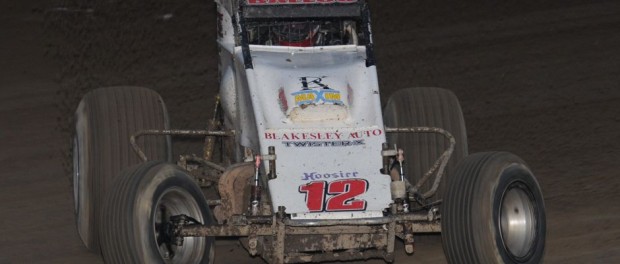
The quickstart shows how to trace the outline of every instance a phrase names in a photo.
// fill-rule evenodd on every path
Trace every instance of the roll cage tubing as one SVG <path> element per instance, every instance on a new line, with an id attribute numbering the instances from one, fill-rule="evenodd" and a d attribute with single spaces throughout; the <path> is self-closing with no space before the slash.
<path id="1" fill-rule="evenodd" d="M 355 3 L 312 4 L 302 5 L 304 4 L 290 5 L 248 5 L 242 0 L 240 4 L 238 19 L 239 26 L 237 29 L 241 36 L 240 41 L 244 62 L 245 69 L 253 69 L 253 65 L 252 58 L 249 46 L 249 38 L 246 29 L 246 21 L 255 19 L 276 18 L 305 18 L 348 17 L 352 17 L 361 18 L 362 24 L 362 31 L 366 40 L 366 66 L 370 67 L 375 65 L 374 48 L 372 37 L 370 11 L 365 0 L 359 0 Z"/>

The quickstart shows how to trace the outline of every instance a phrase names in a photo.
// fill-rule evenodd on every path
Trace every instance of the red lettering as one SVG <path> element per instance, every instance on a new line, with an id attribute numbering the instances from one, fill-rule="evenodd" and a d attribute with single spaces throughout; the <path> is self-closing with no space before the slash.
<path id="1" fill-rule="evenodd" d="M 266 132 L 265 135 L 265 139 L 269 140 L 273 140 L 277 139 L 277 138 L 275 133 L 270 133 Z"/>
<path id="2" fill-rule="evenodd" d="M 360 199 L 354 199 L 358 196 L 365 193 L 368 189 L 368 181 L 361 179 L 346 179 L 328 183 L 324 181 L 317 181 L 302 185 L 299 188 L 299 192 L 306 194 L 306 202 L 309 212 L 336 211 L 362 211 L 366 209 L 367 201 Z M 357 172 L 352 174 L 356 177 Z M 328 194 L 332 197 L 327 198 Z M 315 177 L 319 177 L 318 173 Z"/>
<path id="3" fill-rule="evenodd" d="M 383 135 L 384 131 L 380 129 L 376 129 L 372 130 L 360 131 L 352 132 L 348 132 L 348 134 L 344 134 L 340 132 L 314 132 L 300 133 L 290 132 L 281 134 L 273 132 L 265 132 L 263 137 L 267 140 L 333 140 L 337 139 L 339 140 L 348 137 L 348 139 L 359 139 L 368 137 L 379 136 Z"/>
<path id="4" fill-rule="evenodd" d="M 367 204 L 365 200 L 355 199 L 355 197 L 364 193 L 367 191 L 368 185 L 367 181 L 363 180 L 341 180 L 332 182 L 329 184 L 327 193 L 334 196 L 328 199 L 326 205 L 326 211 L 357 211 L 364 210 Z"/>
<path id="5" fill-rule="evenodd" d="M 325 195 L 325 188 L 327 183 L 324 181 L 317 181 L 302 185 L 299 188 L 299 192 L 306 194 L 306 202 L 309 212 L 319 212 L 323 211 Z"/>

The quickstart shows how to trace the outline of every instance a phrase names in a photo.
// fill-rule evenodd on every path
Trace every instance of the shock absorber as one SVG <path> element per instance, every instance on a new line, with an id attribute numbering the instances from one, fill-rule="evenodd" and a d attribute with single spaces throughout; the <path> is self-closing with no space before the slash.
<path id="1" fill-rule="evenodd" d="M 404 169 L 404 158 L 403 149 L 398 149 L 395 145 L 393 149 L 389 149 L 388 144 L 384 143 L 383 148 L 382 154 L 383 158 L 383 168 L 381 169 L 382 173 L 386 174 L 391 175 L 392 180 L 391 185 L 391 194 L 393 202 L 398 205 L 398 212 L 409 212 L 409 206 L 407 200 L 407 184 L 405 180 Z M 394 172 L 393 168 L 398 164 L 399 170 Z"/>
<path id="2" fill-rule="evenodd" d="M 406 189 L 406 184 L 405 180 L 404 167 L 403 162 L 404 164 L 404 152 L 402 149 L 398 149 L 397 161 L 399 164 L 399 171 L 401 186 L 402 186 Z M 403 212 L 408 213 L 409 211 L 409 205 L 407 199 L 406 191 L 405 192 L 404 198 L 403 196 L 402 199 Z"/>
<path id="3" fill-rule="evenodd" d="M 256 154 L 255 159 L 255 167 L 254 184 L 252 185 L 251 192 L 251 205 L 250 212 L 252 216 L 260 215 L 259 214 L 260 205 L 261 193 L 261 189 L 259 176 L 261 161 L 261 156 Z"/>

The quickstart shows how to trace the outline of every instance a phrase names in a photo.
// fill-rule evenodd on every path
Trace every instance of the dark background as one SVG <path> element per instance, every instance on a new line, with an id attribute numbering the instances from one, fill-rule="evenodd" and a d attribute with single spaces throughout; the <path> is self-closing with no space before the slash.
<path id="1" fill-rule="evenodd" d="M 436 86 L 451 89 L 460 98 L 468 128 L 470 152 L 489 150 L 507 150 L 522 156 L 533 169 L 543 188 L 548 216 L 548 233 L 546 263 L 620 263 L 620 107 L 620 1 L 592 0 L 536 1 L 370 0 L 382 98 L 384 102 L 395 89 L 418 86 Z M 74 228 L 72 189 L 66 169 L 73 111 L 84 93 L 99 86 L 134 85 L 150 87 L 158 91 L 167 103 L 174 128 L 204 128 L 217 87 L 214 2 L 193 0 L 159 1 L 80 0 L 18 1 L 0 0 L 0 139 L 2 150 L 0 154 L 0 263 L 100 263 L 101 259 L 83 248 Z M 440 241 L 436 238 L 419 241 L 416 255 L 408 258 L 402 253 L 397 256 L 397 263 L 444 263 Z M 233 241 L 222 241 L 217 252 L 217 263 L 262 263 L 257 259 L 252 259 Z M 177 154 L 196 150 L 187 141 L 174 145 Z"/>

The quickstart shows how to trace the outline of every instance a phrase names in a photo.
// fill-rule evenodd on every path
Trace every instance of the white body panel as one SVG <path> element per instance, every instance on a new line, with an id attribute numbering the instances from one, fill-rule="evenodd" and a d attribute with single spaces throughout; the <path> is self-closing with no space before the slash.
<path id="1" fill-rule="evenodd" d="M 220 92 L 227 119 L 237 132 L 237 142 L 243 146 L 263 155 L 268 153 L 268 147 L 275 146 L 277 156 L 277 178 L 268 182 L 273 211 L 282 205 L 294 219 L 338 219 L 380 217 L 391 202 L 390 187 L 391 177 L 379 173 L 382 166 L 381 147 L 385 137 L 376 71 L 374 66 L 366 67 L 366 47 L 353 45 L 313 47 L 250 46 L 253 68 L 245 69 L 242 47 L 231 45 L 231 32 L 234 28 L 226 26 L 227 31 L 220 35 L 220 76 L 222 80 Z M 314 201 L 320 189 L 306 190 L 308 183 L 315 187 L 324 184 L 323 201 Z M 225 13 L 229 12 L 220 5 L 219 12 Z M 224 22 L 233 16 L 223 14 Z M 269 171 L 268 164 L 264 163 L 264 171 Z M 350 193 L 354 188 L 360 193 Z M 359 192 L 360 185 L 366 188 Z M 351 197 L 343 197 L 350 194 L 356 194 Z"/>

